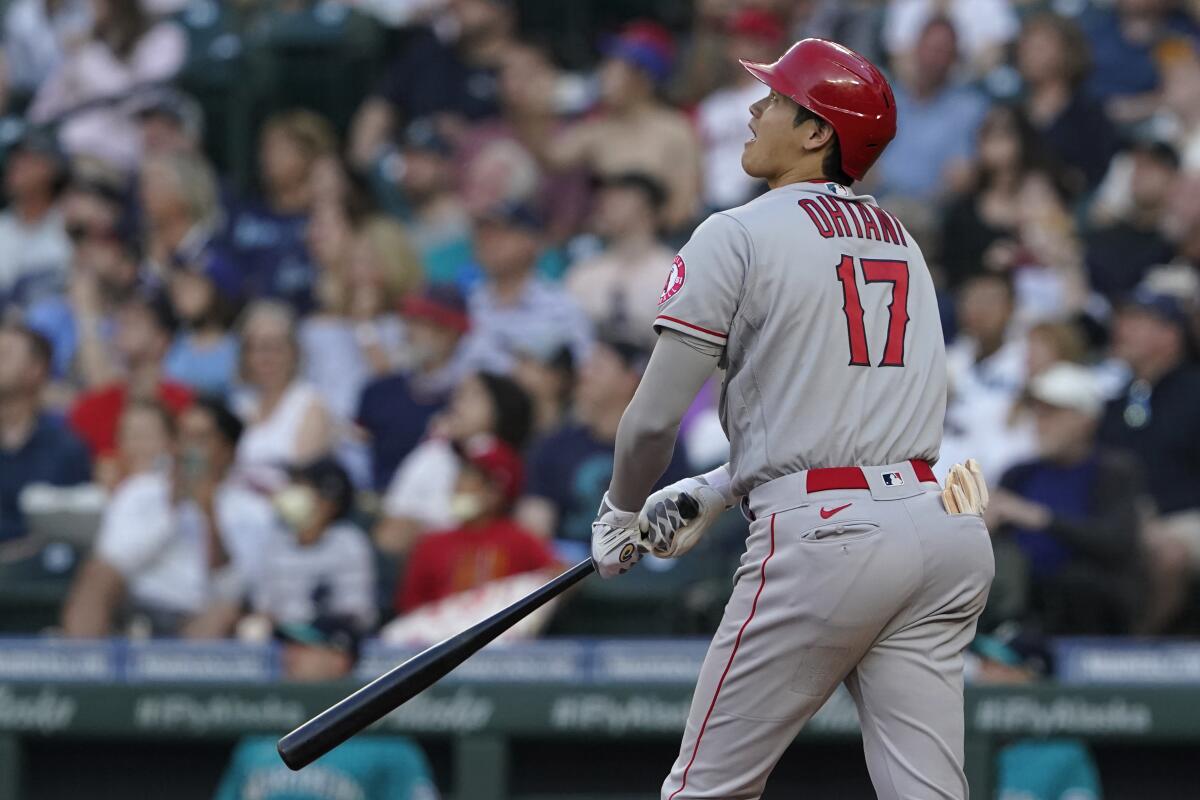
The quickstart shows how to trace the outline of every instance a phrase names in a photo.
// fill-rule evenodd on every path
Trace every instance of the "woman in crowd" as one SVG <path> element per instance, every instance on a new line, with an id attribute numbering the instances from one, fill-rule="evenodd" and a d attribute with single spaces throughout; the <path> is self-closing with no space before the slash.
<path id="1" fill-rule="evenodd" d="M 277 468 L 306 463 L 329 452 L 334 440 L 334 427 L 330 413 L 316 390 L 299 379 L 299 356 L 294 313 L 279 301 L 259 300 L 247 309 L 241 328 L 241 378 L 248 393 L 237 400 L 238 411 L 246 422 L 246 429 L 238 445 L 237 460 L 240 467 L 250 471 L 250 479 L 270 481 L 278 477 Z"/>

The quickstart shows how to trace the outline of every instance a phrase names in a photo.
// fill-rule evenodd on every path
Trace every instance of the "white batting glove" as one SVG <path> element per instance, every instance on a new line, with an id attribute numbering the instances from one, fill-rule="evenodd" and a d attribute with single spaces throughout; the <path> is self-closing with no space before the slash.
<path id="1" fill-rule="evenodd" d="M 685 478 L 650 495 L 644 504 L 639 516 L 639 526 L 652 552 L 661 558 L 676 558 L 685 554 L 697 544 L 703 534 L 721 514 L 736 503 L 729 489 L 730 476 L 727 467 L 723 467 L 701 476 Z"/>
<path id="2" fill-rule="evenodd" d="M 592 525 L 592 559 L 600 576 L 606 579 L 622 574 L 633 567 L 648 550 L 638 525 L 638 513 L 618 510 L 611 504 L 607 492 L 603 498 L 596 519 Z"/>
<path id="3" fill-rule="evenodd" d="M 959 464 L 953 465 L 948 474 L 942 494 L 944 504 L 949 514 L 975 514 L 982 515 L 988 506 L 989 492 L 984 477 L 977 461 L 973 458 L 966 460 L 965 465 Z"/>

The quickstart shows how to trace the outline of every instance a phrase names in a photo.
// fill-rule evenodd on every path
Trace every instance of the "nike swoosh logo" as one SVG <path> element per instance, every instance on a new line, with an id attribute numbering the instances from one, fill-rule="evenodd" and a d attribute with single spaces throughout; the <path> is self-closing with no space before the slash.
<path id="1" fill-rule="evenodd" d="M 848 502 L 847 504 L 831 509 L 821 508 L 819 513 L 822 519 L 828 519 L 853 504 Z"/>

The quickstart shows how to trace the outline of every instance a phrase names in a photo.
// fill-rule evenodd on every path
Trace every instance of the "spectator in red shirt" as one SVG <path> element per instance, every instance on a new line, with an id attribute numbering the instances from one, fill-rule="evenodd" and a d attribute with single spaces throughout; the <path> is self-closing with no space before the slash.
<path id="1" fill-rule="evenodd" d="M 162 362 L 171 344 L 173 324 L 168 307 L 163 303 L 136 296 L 121 304 L 116 316 L 115 350 L 126 368 L 124 379 L 81 394 L 70 409 L 69 419 L 71 427 L 84 441 L 95 458 L 97 479 L 101 482 L 113 468 L 118 424 L 127 402 L 131 399 L 159 402 L 176 415 L 191 402 L 192 393 L 186 386 L 162 379 Z"/>
<path id="2" fill-rule="evenodd" d="M 522 490 L 523 466 L 517 453 L 503 441 L 491 440 L 462 454 L 463 464 L 451 502 L 452 512 L 462 523 L 457 529 L 425 535 L 412 550 L 396 600 L 398 611 L 407 612 L 425 604 L 481 586 L 491 581 L 552 566 L 556 561 L 547 544 L 534 534 L 519 526 L 510 516 L 512 505 Z"/>

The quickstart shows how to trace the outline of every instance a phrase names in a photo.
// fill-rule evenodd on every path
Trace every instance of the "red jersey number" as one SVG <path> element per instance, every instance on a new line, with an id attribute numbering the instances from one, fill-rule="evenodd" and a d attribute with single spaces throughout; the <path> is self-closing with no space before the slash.
<path id="1" fill-rule="evenodd" d="M 888 332 L 883 356 L 877 366 L 904 366 L 904 345 L 909 316 L 907 311 L 909 271 L 907 262 L 898 260 L 860 259 L 865 284 L 890 283 L 892 287 L 888 308 L 889 316 Z M 870 361 L 863 310 L 855 275 L 855 258 L 844 254 L 836 268 L 837 278 L 843 288 L 843 310 L 846 318 L 850 355 L 849 365 L 870 367 Z"/>

